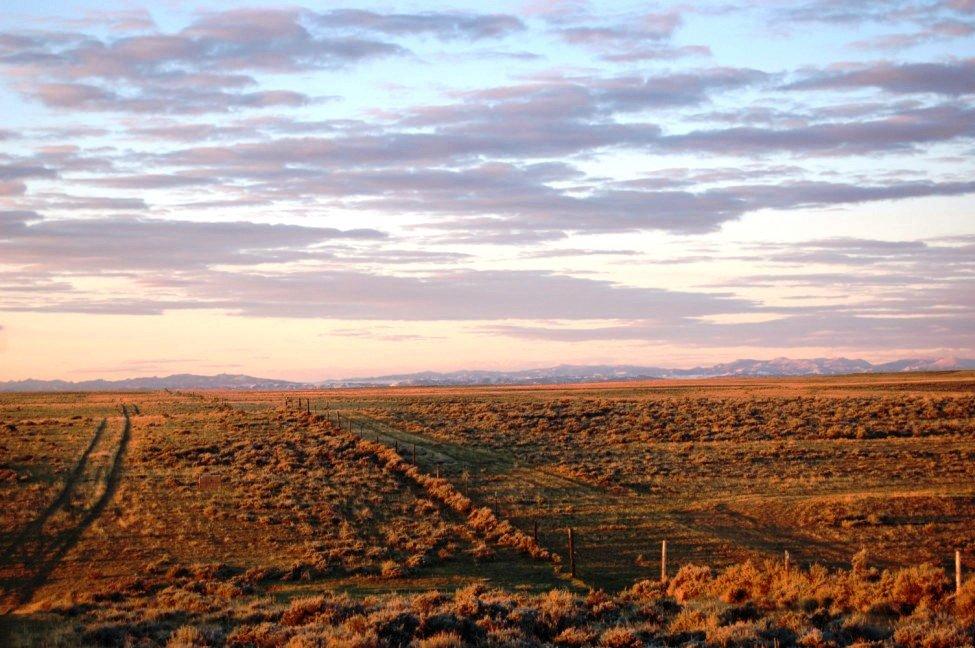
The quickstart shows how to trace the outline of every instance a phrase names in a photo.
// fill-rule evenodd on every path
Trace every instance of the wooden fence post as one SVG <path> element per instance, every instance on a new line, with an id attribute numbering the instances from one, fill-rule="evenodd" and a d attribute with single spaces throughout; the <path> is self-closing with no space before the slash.
<path id="1" fill-rule="evenodd" d="M 570 567 L 570 574 L 572 578 L 576 578 L 576 564 L 574 540 L 574 536 L 573 527 L 568 527 L 568 548 Z"/>
<path id="2" fill-rule="evenodd" d="M 667 578 L 667 540 L 663 540 L 661 546 L 661 569 L 660 578 L 661 582 L 666 582 Z"/>
<path id="3" fill-rule="evenodd" d="M 784 555 L 784 570 L 787 575 L 790 568 L 790 555 L 788 550 L 785 550 Z"/>
<path id="4" fill-rule="evenodd" d="M 955 577 L 956 593 L 956 597 L 960 594 L 962 586 L 962 569 L 961 554 L 960 550 L 956 550 L 955 555 Z"/>
<path id="5" fill-rule="evenodd" d="M 536 518 L 534 521 L 533 519 L 533 539 L 537 544 L 538 540 L 538 522 Z"/>

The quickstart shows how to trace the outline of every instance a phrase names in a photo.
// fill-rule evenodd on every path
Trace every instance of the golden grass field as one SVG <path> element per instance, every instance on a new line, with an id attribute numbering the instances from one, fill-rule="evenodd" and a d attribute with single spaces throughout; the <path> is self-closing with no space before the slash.
<path id="1" fill-rule="evenodd" d="M 954 646 L 973 642 L 975 585 L 954 593 L 954 551 L 975 563 L 975 373 L 956 372 L 801 379 L 725 379 L 528 387 L 355 389 L 291 392 L 0 394 L 0 633 L 2 645 L 581 645 Z M 668 541 L 668 578 L 661 584 L 659 554 L 662 540 Z M 576 575 L 571 577 L 566 534 L 574 532 Z"/>

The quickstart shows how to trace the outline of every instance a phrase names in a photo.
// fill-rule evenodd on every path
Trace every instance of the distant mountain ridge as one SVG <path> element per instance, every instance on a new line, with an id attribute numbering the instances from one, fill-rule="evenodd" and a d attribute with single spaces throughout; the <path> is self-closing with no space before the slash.
<path id="1" fill-rule="evenodd" d="M 756 377 L 825 375 L 975 369 L 975 359 L 941 358 L 914 358 L 876 364 L 861 359 L 837 358 L 794 359 L 781 357 L 770 360 L 741 359 L 732 362 L 686 369 L 679 369 L 633 365 L 561 365 L 550 368 L 508 371 L 464 370 L 449 372 L 422 372 L 314 382 L 297 382 L 233 374 L 220 374 L 212 376 L 178 374 L 162 377 L 147 377 L 116 380 L 94 380 L 74 382 L 59 380 L 28 380 L 0 382 L 0 391 L 108 391 L 186 389 L 290 390 L 326 387 L 388 386 L 443 386 L 569 383 L 660 378 L 700 378 L 729 376 Z"/>
<path id="2" fill-rule="evenodd" d="M 915 358 L 876 364 L 860 359 L 835 358 L 795 359 L 781 357 L 770 360 L 742 359 L 727 363 L 684 369 L 631 365 L 561 365 L 549 368 L 515 371 L 489 371 L 465 370 L 450 372 L 423 372 L 346 380 L 326 381 L 322 386 L 366 386 L 370 385 L 435 386 L 489 384 L 533 384 L 586 382 L 659 378 L 698 378 L 732 376 L 754 377 L 769 376 L 840 375 L 846 374 L 975 369 L 975 359 L 937 358 Z"/>
<path id="3" fill-rule="evenodd" d="M 179 389 L 234 389 L 269 390 L 306 388 L 308 384 L 280 380 L 260 378 L 244 375 L 222 374 L 207 376 L 191 374 L 176 374 L 163 377 L 146 377 L 111 380 L 102 379 L 73 382 L 61 380 L 29 380 L 0 382 L 0 391 L 10 392 L 15 391 L 35 392 L 40 391 L 113 391 Z"/>

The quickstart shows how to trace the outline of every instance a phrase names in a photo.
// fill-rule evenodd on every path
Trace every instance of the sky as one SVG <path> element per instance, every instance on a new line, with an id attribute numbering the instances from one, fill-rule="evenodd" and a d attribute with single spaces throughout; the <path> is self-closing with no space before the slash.
<path id="1" fill-rule="evenodd" d="M 575 1 L 271 3 L 193 2 L 125 3 L 0 0 L 0 379 L 122 377 L 179 373 L 236 373 L 305 381 L 426 370 L 537 368 L 550 365 L 619 363 L 687 367 L 745 358 L 848 356 L 872 360 L 975 355 L 975 0 L 788 0 L 655 3 Z"/>

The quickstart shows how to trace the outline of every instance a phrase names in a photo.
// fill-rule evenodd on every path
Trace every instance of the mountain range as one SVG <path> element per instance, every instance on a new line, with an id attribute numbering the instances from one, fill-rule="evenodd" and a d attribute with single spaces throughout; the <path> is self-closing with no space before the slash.
<path id="1" fill-rule="evenodd" d="M 222 374 L 211 376 L 188 374 L 115 380 L 93 380 L 73 382 L 61 380 L 27 380 L 0 382 L 0 391 L 101 391 L 193 389 L 285 390 L 330 387 L 388 386 L 442 386 L 567 383 L 663 378 L 696 378 L 730 376 L 789 376 L 960 370 L 975 369 L 975 359 L 941 358 L 915 358 L 876 364 L 860 359 L 834 358 L 796 359 L 777 358 L 770 360 L 741 359 L 731 362 L 685 369 L 630 365 L 561 365 L 548 368 L 511 371 L 464 370 L 449 372 L 424 372 L 310 382 L 295 382 L 242 375 Z"/>

